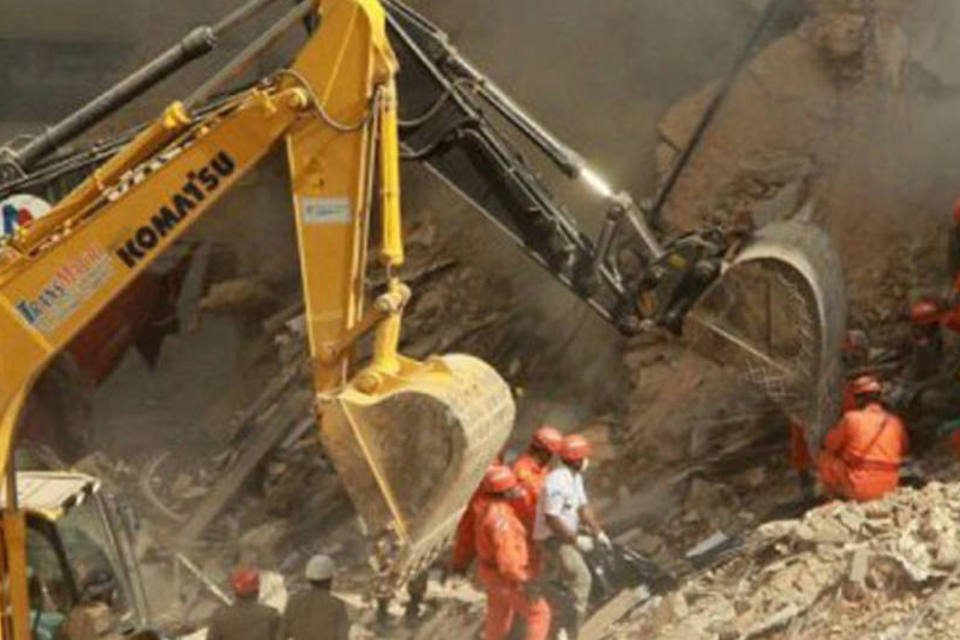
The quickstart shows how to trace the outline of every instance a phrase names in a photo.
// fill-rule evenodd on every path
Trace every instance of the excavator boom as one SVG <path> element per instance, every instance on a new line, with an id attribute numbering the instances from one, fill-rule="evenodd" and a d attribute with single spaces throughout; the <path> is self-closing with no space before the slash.
<path id="1" fill-rule="evenodd" d="M 845 303 L 837 256 L 827 236 L 812 226 L 792 223 L 759 231 L 708 227 L 670 238 L 627 194 L 614 191 L 579 155 L 531 117 L 455 49 L 443 32 L 398 0 L 325 0 L 301 3 L 183 104 L 175 103 L 158 120 L 117 139 L 75 152 L 53 153 L 102 117 L 210 47 L 203 31 L 143 70 L 21 150 L 0 151 L 0 196 L 62 180 L 80 181 L 47 216 L 24 227 L 0 249 L 0 469 L 11 474 L 10 453 L 22 404 L 39 372 L 66 343 L 277 143 L 285 142 L 290 172 L 312 368 L 325 446 L 380 551 L 385 579 L 395 582 L 422 568 L 450 535 L 466 500 L 510 432 L 515 410 L 507 385 L 491 367 L 470 356 L 447 355 L 416 362 L 397 353 L 402 313 L 411 293 L 395 276 L 402 262 L 399 160 L 421 161 L 503 232 L 535 262 L 625 335 L 659 327 L 684 335 L 692 346 L 741 368 L 793 417 L 818 434 L 835 415 Z M 3 527 L 3 640 L 26 638 L 22 522 L 13 497 L 8 498 Z M 520 150 L 521 144 L 596 193 L 608 213 L 597 238 L 588 237 Z M 283 31 L 304 19 L 313 33 L 290 66 L 254 86 L 222 93 L 224 84 Z M 364 294 L 364 274 L 372 223 L 380 224 L 378 256 L 387 283 L 371 303 Z M 360 364 L 350 357 L 358 339 L 373 333 L 373 358 Z M 247 18 L 275 0 L 251 0 L 224 24 Z"/>
<path id="2" fill-rule="evenodd" d="M 381 578 L 395 584 L 432 559 L 453 532 L 462 507 L 512 430 L 515 410 L 509 387 L 489 365 L 467 355 L 449 355 L 418 362 L 397 354 L 402 313 L 411 293 L 394 273 L 404 260 L 401 226 L 395 57 L 386 36 L 384 12 L 376 0 L 323 0 L 323 21 L 291 66 L 200 116 L 176 102 L 54 206 L 48 215 L 21 227 L 0 249 L 0 468 L 7 478 L 2 537 L 2 639 L 29 638 L 23 515 L 17 504 L 11 452 L 24 401 L 38 375 L 54 356 L 166 249 L 173 244 L 280 141 L 286 145 L 302 275 L 310 355 L 323 440 L 371 534 L 393 551 Z M 365 293 L 368 245 L 373 221 L 380 222 L 378 256 L 388 284 L 370 305 Z M 354 343 L 368 333 L 373 335 L 374 354 L 370 363 L 353 362 Z"/>

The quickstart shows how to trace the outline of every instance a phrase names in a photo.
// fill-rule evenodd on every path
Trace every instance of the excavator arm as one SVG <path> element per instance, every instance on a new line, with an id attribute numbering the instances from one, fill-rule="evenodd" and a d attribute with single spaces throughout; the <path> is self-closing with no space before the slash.
<path id="1" fill-rule="evenodd" d="M 703 229 L 664 244 L 628 193 L 614 191 L 581 156 L 534 119 L 451 45 L 447 35 L 418 13 L 397 0 L 383 0 L 388 13 L 388 29 L 403 69 L 398 81 L 402 104 L 401 133 L 407 159 L 422 162 L 511 238 L 521 250 L 620 331 L 629 334 L 656 324 L 680 333 L 686 311 L 718 275 L 730 240 L 720 229 Z M 588 236 L 578 226 L 577 219 L 550 190 L 536 166 L 520 151 L 519 140 L 567 178 L 579 181 L 596 195 L 606 210 L 606 218 L 596 239 Z"/>
<path id="2" fill-rule="evenodd" d="M 301 264 L 312 370 L 327 449 L 371 534 L 386 536 L 393 551 L 388 573 L 397 580 L 429 560 L 452 533 L 463 505 L 511 431 L 515 408 L 508 387 L 491 367 L 470 356 L 454 355 L 417 362 L 397 354 L 402 310 L 411 293 L 394 274 L 403 261 L 401 230 L 395 58 L 386 36 L 384 12 L 376 0 L 323 0 L 323 21 L 291 66 L 199 117 L 177 102 L 58 203 L 47 216 L 21 228 L 0 250 L 0 467 L 7 478 L 3 536 L 3 639 L 28 638 L 23 516 L 16 503 L 12 450 L 23 402 L 37 376 L 59 351 L 168 247 L 175 242 L 280 141 L 286 145 Z M 368 310 L 363 290 L 368 243 L 373 221 L 380 221 L 380 265 L 388 274 L 388 284 Z M 358 372 L 351 365 L 352 345 L 368 332 L 374 335 L 374 357 Z"/>
<path id="3" fill-rule="evenodd" d="M 625 334 L 659 326 L 684 335 L 690 345 L 741 368 L 814 436 L 836 415 L 840 375 L 838 357 L 846 307 L 838 258 L 827 236 L 812 226 L 792 223 L 746 234 L 740 229 L 704 228 L 669 239 L 627 194 L 615 192 L 580 156 L 533 119 L 450 45 L 444 33 L 397 0 L 327 0 L 301 3 L 181 106 L 171 106 L 160 120 L 125 137 L 73 153 L 51 153 L 205 48 L 219 28 L 195 31 L 184 42 L 22 149 L 0 153 L 0 194 L 88 176 L 44 218 L 25 228 L 0 255 L 0 335 L 4 336 L 0 375 L 0 466 L 10 472 L 10 450 L 22 401 L 43 365 L 143 268 L 169 245 L 276 142 L 286 140 L 303 277 L 312 363 L 327 450 L 384 557 L 386 574 L 400 578 L 423 565 L 449 534 L 484 468 L 509 432 L 514 410 L 506 385 L 490 367 L 467 356 L 443 356 L 418 363 L 397 354 L 400 318 L 410 292 L 393 276 L 401 260 L 398 164 L 401 158 L 422 162 L 472 204 L 535 262 Z M 302 23 L 315 30 L 291 67 L 250 89 L 214 94 L 285 29 Z M 526 158 L 521 148 L 540 154 L 566 178 L 580 181 L 598 194 L 608 214 L 596 239 L 589 237 L 540 176 L 541 166 Z M 380 220 L 380 262 L 389 283 L 371 305 L 364 305 L 363 278 L 371 223 Z M 12 585 L 21 583 L 16 510 L 7 504 L 3 564 Z M 357 339 L 374 332 L 374 359 L 358 372 L 349 355 Z M 252 0 L 223 22 L 250 16 L 275 0 Z M 3 594 L 19 617 L 25 592 L 13 587 Z"/>
<path id="4" fill-rule="evenodd" d="M 406 158 L 423 163 L 515 242 L 531 259 L 627 336 L 656 326 L 683 335 L 686 345 L 744 374 L 792 419 L 806 426 L 812 450 L 839 412 L 840 367 L 839 354 L 847 306 L 839 257 L 827 233 L 810 223 L 785 222 L 757 230 L 744 226 L 706 226 L 676 236 L 659 229 L 660 211 L 758 42 L 788 2 L 771 1 L 685 149 L 681 153 L 649 209 L 639 207 L 627 193 L 614 191 L 579 154 L 541 125 L 452 45 L 447 35 L 400 0 L 382 0 L 387 12 L 388 30 L 402 67 L 398 85 L 403 107 L 400 131 Z M 560 176 L 578 182 L 598 196 L 607 213 L 598 234 L 591 238 L 580 229 L 576 218 L 552 192 L 541 175 L 552 166 Z"/>

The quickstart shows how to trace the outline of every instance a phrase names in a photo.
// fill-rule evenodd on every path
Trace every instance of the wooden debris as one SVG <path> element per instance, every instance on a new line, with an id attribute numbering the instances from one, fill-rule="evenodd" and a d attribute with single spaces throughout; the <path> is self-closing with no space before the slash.
<path id="1" fill-rule="evenodd" d="M 595 612 L 586 622 L 580 631 L 579 640 L 600 640 L 610 629 L 611 625 L 621 619 L 637 606 L 648 600 L 652 595 L 646 587 L 642 586 L 623 591 Z"/>
<path id="2" fill-rule="evenodd" d="M 235 463 L 217 482 L 197 507 L 177 536 L 176 541 L 181 545 L 187 545 L 199 538 L 211 523 L 231 501 L 253 472 L 276 445 L 286 436 L 290 429 L 301 423 L 304 414 L 311 411 L 312 392 L 301 392 L 287 396 L 278 406 L 276 411 L 266 413 L 256 421 L 253 435 L 249 438 Z"/>
<path id="3" fill-rule="evenodd" d="M 223 603 L 227 605 L 233 605 L 233 600 L 224 591 L 185 555 L 179 552 L 174 554 L 174 559 L 185 568 L 212 594 Z"/>

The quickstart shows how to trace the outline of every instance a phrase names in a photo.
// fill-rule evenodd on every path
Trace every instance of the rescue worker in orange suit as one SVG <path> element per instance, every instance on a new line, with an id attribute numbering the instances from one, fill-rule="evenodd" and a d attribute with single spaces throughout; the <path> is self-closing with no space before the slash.
<path id="1" fill-rule="evenodd" d="M 563 436 L 561 432 L 552 426 L 542 426 L 535 432 L 527 449 L 514 463 L 513 470 L 520 484 L 525 491 L 525 502 L 522 510 L 521 517 L 528 532 L 532 533 L 537 504 L 542 486 L 550 470 L 550 463 L 554 455 L 559 454 L 563 444 Z"/>
<path id="2" fill-rule="evenodd" d="M 207 635 L 207 640 L 276 640 L 281 628 L 281 617 L 278 611 L 258 602 L 260 587 L 260 575 L 256 569 L 238 568 L 231 574 L 230 581 L 236 599 L 233 605 L 222 607 L 213 613 L 210 620 Z"/>
<path id="3" fill-rule="evenodd" d="M 852 390 L 860 408 L 846 412 L 838 424 L 829 432 L 824 440 L 819 462 L 820 480 L 830 497 L 864 501 L 877 499 L 896 489 L 899 483 L 900 468 L 908 449 L 907 433 L 902 421 L 884 408 L 880 399 L 882 388 L 879 381 L 872 376 L 862 376 L 853 382 Z"/>
<path id="4" fill-rule="evenodd" d="M 550 630 L 551 612 L 546 600 L 539 594 L 530 560 L 530 544 L 529 536 L 512 503 L 521 489 L 513 471 L 503 464 L 488 468 L 481 487 L 489 502 L 476 523 L 476 550 L 479 567 L 479 577 L 487 596 L 487 610 L 484 631 L 484 640 L 501 640 L 507 637 L 512 628 L 515 616 L 526 618 L 525 640 L 545 640 Z"/>
<path id="5" fill-rule="evenodd" d="M 804 498 L 813 498 L 815 493 L 815 484 L 813 474 L 817 465 L 809 449 L 804 427 L 800 423 L 791 420 L 789 424 L 789 453 L 788 460 L 791 468 L 797 475 L 801 493 Z M 846 334 L 842 350 L 842 356 L 845 367 L 853 366 L 852 360 L 863 357 L 868 347 L 866 335 L 859 331 L 849 330 Z M 857 402 L 852 391 L 853 385 L 847 382 L 843 387 L 841 401 L 841 412 L 845 413 L 857 408 Z"/>
<path id="6" fill-rule="evenodd" d="M 452 574 L 465 575 L 476 556 L 476 547 L 475 536 L 476 524 L 488 506 L 489 498 L 485 491 L 481 482 L 480 486 L 476 489 L 462 515 L 457 528 L 454 540 L 450 565 L 450 570 Z M 503 458 L 501 454 L 487 470 L 503 464 Z"/>

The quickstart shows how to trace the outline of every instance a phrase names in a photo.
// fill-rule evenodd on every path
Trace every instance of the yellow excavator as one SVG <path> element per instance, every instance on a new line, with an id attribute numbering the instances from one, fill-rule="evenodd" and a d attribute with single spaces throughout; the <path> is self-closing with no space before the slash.
<path id="1" fill-rule="evenodd" d="M 471 492 L 510 434 L 516 409 L 508 385 L 492 367 L 468 355 L 438 355 L 419 362 L 398 354 L 402 313 L 412 294 L 396 275 L 404 260 L 399 180 L 401 159 L 423 162 L 480 210 L 549 273 L 627 335 L 658 326 L 726 344 L 783 406 L 815 431 L 826 422 L 842 314 L 835 257 L 821 233 L 795 225 L 746 235 L 743 230 L 705 229 L 668 238 L 627 195 L 615 193 L 581 158 L 536 122 L 453 48 L 442 31 L 396 0 L 315 0 L 296 3 L 281 19 L 185 101 L 171 103 L 156 120 L 128 135 L 77 152 L 63 146 L 178 68 L 213 49 L 218 35 L 259 13 L 275 0 L 252 0 L 213 27 L 200 27 L 168 52 L 24 146 L 0 153 L 0 196 L 59 179 L 76 183 L 46 215 L 20 227 L 0 245 L 0 471 L 6 480 L 0 544 L 0 640 L 26 640 L 30 627 L 25 511 L 19 504 L 13 451 L 21 411 L 37 377 L 66 344 L 279 143 L 286 146 L 316 402 L 324 446 L 371 535 L 391 549 L 389 573 L 397 582 L 422 568 L 448 540 Z M 517 136 L 531 143 L 568 177 L 589 184 L 609 209 L 597 241 L 586 236 L 516 148 Z M 290 65 L 248 87 L 223 88 L 281 34 L 304 23 L 311 35 Z M 387 284 L 372 300 L 366 300 L 367 253 L 372 237 Z M 374 355 L 365 363 L 353 358 L 357 342 L 372 335 Z M 795 391 L 824 387 L 817 399 Z M 759 307 L 751 294 L 763 289 Z M 803 332 L 789 334 L 798 321 Z"/>

